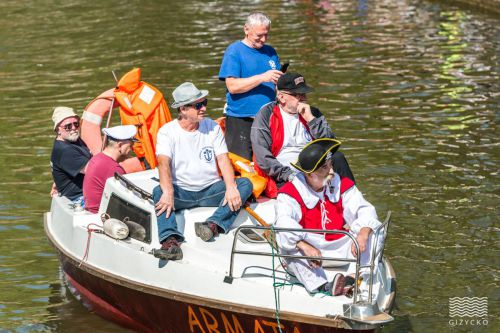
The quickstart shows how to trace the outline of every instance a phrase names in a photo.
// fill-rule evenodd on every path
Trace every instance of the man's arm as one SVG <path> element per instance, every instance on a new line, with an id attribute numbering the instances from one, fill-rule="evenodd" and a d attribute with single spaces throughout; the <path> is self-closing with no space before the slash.
<path id="1" fill-rule="evenodd" d="M 360 252 L 364 252 L 370 235 L 377 227 L 381 225 L 378 219 L 376 211 L 373 205 L 366 200 L 356 186 L 353 186 L 342 195 L 342 202 L 344 210 L 343 216 L 345 221 L 353 232 L 357 234 L 357 240 L 360 248 Z M 354 244 L 351 247 L 351 251 L 353 255 L 356 255 Z"/>
<path id="2" fill-rule="evenodd" d="M 285 194 L 278 194 L 275 206 L 276 218 L 275 226 L 278 228 L 288 228 L 299 229 L 303 228 L 299 222 L 302 218 L 302 214 L 300 206 L 296 200 Z M 276 232 L 276 236 L 278 244 L 282 250 L 295 252 L 300 247 L 299 243 L 304 240 L 306 233 L 299 231 L 289 231 L 285 232 Z"/>
<path id="3" fill-rule="evenodd" d="M 166 217 L 168 218 L 173 210 L 175 209 L 174 204 L 174 193 L 172 181 L 171 170 L 170 163 L 171 165 L 171 160 L 168 156 L 162 155 L 158 155 L 158 166 L 160 186 L 162 190 L 162 195 L 155 207 L 157 211 L 157 215 L 159 215 L 166 211 Z"/>
<path id="4" fill-rule="evenodd" d="M 271 151 L 272 141 L 269 124 L 269 110 L 263 108 L 259 112 L 254 120 L 251 130 L 251 138 L 252 146 L 258 167 L 265 173 L 278 182 L 283 182 L 287 181 L 289 176 L 294 172 L 290 167 L 282 165 L 273 155 Z"/>
<path id="5" fill-rule="evenodd" d="M 240 209 L 242 205 L 242 200 L 235 181 L 233 169 L 227 153 L 217 155 L 217 162 L 222 175 L 222 177 L 226 187 L 226 191 L 224 200 L 223 205 L 228 204 L 231 211 L 236 211 Z"/>
<path id="6" fill-rule="evenodd" d="M 335 138 L 335 136 L 323 114 L 320 111 L 320 110 L 314 107 L 310 107 L 310 113 L 311 117 L 303 117 L 307 122 L 312 135 L 315 139 L 322 138 Z"/>
<path id="7" fill-rule="evenodd" d="M 303 240 L 299 240 L 296 245 L 297 249 L 299 249 L 304 256 L 316 257 L 320 257 L 322 256 L 321 251 L 313 246 L 307 242 Z M 323 261 L 319 260 L 308 259 L 308 262 L 311 268 L 316 268 L 321 267 Z"/>
<path id="8" fill-rule="evenodd" d="M 279 78 L 283 73 L 278 70 L 269 70 L 263 73 L 253 76 L 247 78 L 243 78 L 229 77 L 225 79 L 227 90 L 232 94 L 238 94 L 248 92 L 262 83 L 269 82 L 276 84 Z"/>

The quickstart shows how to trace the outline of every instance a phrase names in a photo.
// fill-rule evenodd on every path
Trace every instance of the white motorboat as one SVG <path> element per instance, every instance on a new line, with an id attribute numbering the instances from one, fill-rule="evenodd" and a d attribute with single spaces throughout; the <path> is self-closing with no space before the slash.
<path id="1" fill-rule="evenodd" d="M 108 178 L 98 214 L 92 214 L 73 204 L 65 197 L 53 197 L 50 212 L 45 213 L 45 230 L 48 238 L 59 254 L 65 278 L 71 291 L 87 306 L 98 314 L 123 326 L 142 332 L 289 332 L 293 333 L 328 332 L 348 330 L 373 330 L 393 320 L 390 313 L 395 297 L 395 273 L 389 261 L 383 257 L 373 278 L 364 281 L 351 297 L 310 294 L 288 274 L 281 264 L 284 259 L 274 250 L 264 236 L 267 228 L 260 225 L 257 220 L 245 210 L 241 211 L 230 232 L 219 236 L 212 242 L 204 242 L 195 235 L 194 222 L 204 221 L 216 208 L 199 208 L 177 212 L 177 221 L 187 240 L 182 245 L 183 259 L 178 261 L 166 261 L 156 258 L 154 250 L 160 247 L 154 206 L 150 194 L 159 181 L 157 169 Z M 128 238 L 116 239 L 103 232 L 102 213 L 122 221 L 133 221 L 140 232 L 132 230 Z M 274 222 L 274 200 L 262 200 L 252 204 L 253 214 L 269 222 Z M 338 259 L 326 270 L 329 276 L 346 271 L 348 263 Z M 387 232 L 389 217 L 378 231 Z M 324 264 L 328 266 L 328 258 L 323 258 Z"/>

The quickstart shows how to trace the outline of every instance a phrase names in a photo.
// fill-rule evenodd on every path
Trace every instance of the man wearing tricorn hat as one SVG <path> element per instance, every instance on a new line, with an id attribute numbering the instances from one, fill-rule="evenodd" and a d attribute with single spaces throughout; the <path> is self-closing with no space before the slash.
<path id="1" fill-rule="evenodd" d="M 76 201 L 82 199 L 82 189 L 85 170 L 88 162 L 92 156 L 90 151 L 80 137 L 79 126 L 80 128 L 79 117 L 75 113 L 73 109 L 68 107 L 56 107 L 53 112 L 52 119 L 54 123 L 54 131 L 57 136 L 54 142 L 51 158 L 52 175 L 54 180 L 54 185 L 51 194 L 54 195 L 57 193 L 70 199 Z"/>
<path id="2" fill-rule="evenodd" d="M 260 175 L 269 178 L 266 190 L 266 195 L 272 198 L 276 197 L 278 188 L 288 181 L 292 179 L 296 172 L 289 164 L 296 160 L 299 153 L 306 144 L 315 139 L 322 138 L 336 138 L 325 118 L 318 109 L 310 106 L 307 102 L 307 94 L 314 90 L 307 85 L 304 77 L 298 73 L 286 73 L 279 78 L 277 85 L 278 93 L 275 101 L 264 105 L 256 116 L 251 129 L 251 139 L 256 162 L 256 170 Z M 343 154 L 337 151 L 333 156 L 335 172 L 354 181 L 354 177 Z"/>
<path id="3" fill-rule="evenodd" d="M 105 184 L 108 178 L 113 177 L 115 173 L 121 174 L 125 174 L 125 171 L 119 163 L 128 157 L 133 146 L 138 140 L 134 138 L 137 133 L 137 128 L 133 125 L 122 125 L 103 129 L 101 131 L 106 135 L 105 140 L 105 147 L 103 151 L 97 154 L 89 161 L 83 185 L 83 192 L 85 205 L 85 209 L 93 213 L 98 212 Z"/>
<path id="4" fill-rule="evenodd" d="M 174 102 L 172 108 L 178 108 L 178 118 L 164 125 L 158 132 L 156 150 L 160 185 L 154 189 L 153 194 L 157 216 L 159 237 L 162 247 L 156 252 L 158 256 L 164 259 L 177 260 L 182 258 L 180 244 L 184 239 L 182 232 L 178 230 L 174 210 L 207 206 L 218 207 L 212 216 L 203 222 L 195 223 L 195 234 L 204 241 L 210 241 L 221 232 L 228 232 L 242 205 L 252 193 L 252 183 L 246 178 L 240 178 L 235 180 L 222 130 L 214 121 L 205 117 L 208 91 L 198 89 L 193 83 L 187 82 L 182 84 L 173 91 Z M 222 176 L 220 177 L 218 167 Z"/>
<path id="5" fill-rule="evenodd" d="M 381 224 L 378 220 L 375 208 L 367 201 L 356 187 L 353 181 L 346 177 L 341 177 L 332 171 L 332 154 L 340 147 L 340 142 L 334 139 L 325 138 L 312 141 L 300 152 L 297 162 L 291 164 L 299 171 L 292 181 L 287 183 L 280 189 L 276 206 L 276 228 L 290 228 L 332 230 L 347 230 L 357 238 L 361 254 L 361 265 L 368 264 L 371 257 L 371 244 L 374 230 Z M 355 248 L 352 241 L 348 236 L 340 234 L 331 234 L 296 232 L 277 232 L 277 239 L 280 249 L 287 254 L 311 256 L 321 256 L 343 258 L 355 258 Z M 292 259 L 288 261 L 288 267 L 309 292 L 321 291 L 335 296 L 343 294 L 354 285 L 354 277 L 337 274 L 333 280 L 329 282 L 319 260 Z M 355 263 L 351 263 L 347 272 L 352 275 L 355 271 Z M 383 241 L 383 237 L 379 237 L 379 247 Z"/>

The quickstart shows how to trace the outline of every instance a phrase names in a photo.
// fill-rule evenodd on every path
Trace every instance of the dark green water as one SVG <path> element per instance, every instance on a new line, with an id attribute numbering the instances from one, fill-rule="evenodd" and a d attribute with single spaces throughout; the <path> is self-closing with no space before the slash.
<path id="1" fill-rule="evenodd" d="M 499 67 L 500 33 L 498 17 L 436 2 L 410 0 L 374 1 L 151 1 L 25 1 L 3 0 L 0 4 L 0 166 L 0 332 L 122 332 L 121 328 L 105 321 L 86 310 L 66 289 L 61 281 L 58 261 L 43 232 L 42 214 L 49 209 L 51 179 L 49 163 L 53 138 L 51 116 L 53 106 L 68 105 L 81 111 L 93 97 L 114 86 L 112 69 L 120 75 L 137 66 L 143 68 L 143 79 L 157 86 L 169 97 L 174 87 L 187 80 L 210 91 L 209 111 L 212 117 L 220 117 L 224 101 L 224 86 L 216 79 L 223 50 L 231 42 L 242 37 L 242 24 L 247 13 L 257 9 L 267 12 L 274 21 L 269 43 L 276 48 L 282 60 L 291 62 L 290 70 L 301 72 L 316 90 L 310 98 L 327 116 L 344 149 L 361 189 L 383 217 L 388 209 L 393 211 L 394 219 L 385 254 L 391 259 L 398 276 L 398 295 L 394 322 L 382 332 L 499 331 L 499 221 L 497 208 L 499 196 L 499 137 L 496 131 L 500 113 Z M 454 328 L 449 325 L 449 297 L 488 297 L 489 325 L 484 327 L 465 326 Z"/>

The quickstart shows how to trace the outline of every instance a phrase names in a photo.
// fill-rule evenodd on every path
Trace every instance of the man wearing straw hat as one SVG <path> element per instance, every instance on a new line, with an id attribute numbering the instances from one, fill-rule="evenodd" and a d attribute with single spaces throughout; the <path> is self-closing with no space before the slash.
<path id="1" fill-rule="evenodd" d="M 208 90 L 198 90 L 193 83 L 185 82 L 173 91 L 174 102 L 172 108 L 178 108 L 178 118 L 164 125 L 158 132 L 156 150 L 160 185 L 154 189 L 153 194 L 157 216 L 159 238 L 162 245 L 161 249 L 156 251 L 157 256 L 163 259 L 178 260 L 183 258 L 180 244 L 185 238 L 179 230 L 175 218 L 175 210 L 199 207 L 218 207 L 206 221 L 195 223 L 195 234 L 204 241 L 210 241 L 221 232 L 227 233 L 235 219 L 242 205 L 252 193 L 252 183 L 246 178 L 235 179 L 234 172 L 229 159 L 227 148 L 221 128 L 212 119 L 205 118 Z"/>
<path id="2" fill-rule="evenodd" d="M 51 193 L 53 195 L 59 194 L 67 197 L 73 201 L 79 201 L 83 198 L 82 194 L 83 183 L 85 170 L 88 162 L 92 156 L 90 151 L 80 137 L 79 126 L 80 128 L 79 117 L 72 108 L 59 106 L 55 108 L 53 112 L 52 118 L 54 125 L 53 129 L 57 136 L 54 142 L 51 158 L 51 166 L 54 183 Z"/>
<path id="3" fill-rule="evenodd" d="M 353 181 L 346 177 L 341 177 L 332 171 L 332 154 L 340 147 L 340 142 L 334 139 L 325 138 L 315 140 L 306 145 L 300 153 L 297 162 L 291 164 L 299 171 L 292 181 L 287 183 L 279 190 L 276 207 L 276 228 L 318 229 L 323 230 L 340 230 L 347 231 L 354 235 L 358 242 L 361 255 L 361 265 L 369 263 L 372 254 L 371 245 L 373 238 L 373 232 L 380 224 L 375 209 L 363 196 L 356 187 Z M 287 254 L 316 257 L 355 258 L 356 250 L 351 238 L 343 234 L 332 234 L 296 232 L 277 232 L 277 239 L 280 249 Z M 323 292 L 335 296 L 345 294 L 354 284 L 354 278 L 350 275 L 346 277 L 339 273 L 329 282 L 320 260 L 293 259 L 288 261 L 288 267 L 309 292 Z M 347 271 L 352 276 L 355 271 L 355 263 L 351 263 Z M 383 237 L 378 238 L 378 247 L 383 243 Z M 365 268 L 361 273 L 367 273 Z"/>

